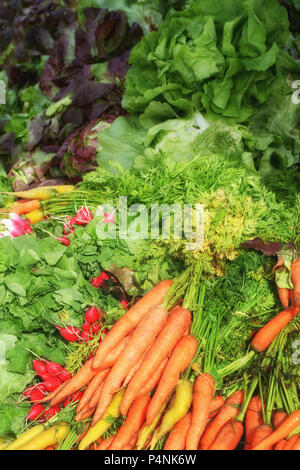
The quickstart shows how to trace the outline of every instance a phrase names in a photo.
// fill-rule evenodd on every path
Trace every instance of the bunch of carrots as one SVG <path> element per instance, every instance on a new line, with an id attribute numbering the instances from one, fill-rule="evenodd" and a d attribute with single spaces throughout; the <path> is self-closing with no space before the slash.
<path id="1" fill-rule="evenodd" d="M 239 389 L 225 397 L 218 394 L 213 374 L 204 371 L 199 373 L 193 380 L 183 373 L 194 363 L 199 344 L 196 337 L 191 334 L 192 314 L 180 301 L 170 302 L 170 292 L 174 292 L 174 283 L 168 279 L 157 284 L 124 313 L 98 345 L 96 352 L 87 360 L 75 374 L 55 390 L 43 398 L 41 402 L 50 402 L 50 407 L 55 407 L 77 392 L 81 392 L 76 408 L 75 419 L 77 423 L 89 421 L 88 429 L 77 439 L 78 450 L 94 449 L 99 450 L 155 450 L 157 443 L 162 441 L 164 450 L 233 450 L 240 446 L 247 450 L 264 450 L 282 448 L 294 449 L 299 448 L 300 410 L 292 412 L 289 416 L 285 413 L 276 413 L 272 425 L 264 424 L 261 411 L 263 406 L 259 396 L 252 396 Z M 297 305 L 284 310 L 280 315 L 284 318 L 279 329 L 277 316 L 261 328 L 252 340 L 251 346 L 258 352 L 264 351 L 278 333 L 299 311 Z M 107 433 L 113 421 L 120 418 L 121 423 L 116 432 L 107 437 Z"/>

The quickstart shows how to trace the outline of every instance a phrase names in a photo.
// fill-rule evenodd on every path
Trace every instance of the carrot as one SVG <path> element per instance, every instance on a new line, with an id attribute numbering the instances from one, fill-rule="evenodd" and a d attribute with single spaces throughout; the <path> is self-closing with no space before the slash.
<path id="1" fill-rule="evenodd" d="M 104 439 L 100 442 L 96 448 L 96 450 L 107 450 L 108 448 L 112 443 L 115 436 L 116 435 L 112 435 Z"/>
<path id="2" fill-rule="evenodd" d="M 222 408 L 225 402 L 225 401 L 224 397 L 220 395 L 216 395 L 215 398 L 213 398 L 210 405 L 209 418 L 210 420 L 213 419 Z"/>
<path id="3" fill-rule="evenodd" d="M 167 321 L 168 315 L 168 310 L 162 306 L 157 306 L 152 308 L 151 308 L 139 323 L 133 332 L 128 344 L 120 357 L 116 362 L 108 374 L 103 384 L 101 391 L 99 402 L 94 418 L 94 424 L 102 417 L 110 403 L 113 395 L 121 386 L 127 374 L 137 361 L 138 361 L 150 344 L 153 344 L 154 341 Z"/>
<path id="4" fill-rule="evenodd" d="M 283 307 L 284 308 L 288 308 L 289 306 L 290 295 L 289 288 L 281 288 L 277 286 L 276 285 L 278 295 L 280 300 Z"/>
<path id="5" fill-rule="evenodd" d="M 300 437 L 298 433 L 298 438 L 296 442 L 291 450 L 300 450 Z"/>
<path id="6" fill-rule="evenodd" d="M 99 371 L 104 370 L 108 368 L 114 363 L 121 353 L 125 347 L 129 340 L 129 337 L 122 340 L 107 356 L 103 362 L 97 370 L 92 367 L 93 362 L 93 358 L 87 360 L 74 376 L 70 380 L 62 389 L 50 402 L 50 406 L 54 406 L 62 401 L 69 396 L 82 388 L 87 385 L 90 381 Z"/>
<path id="7" fill-rule="evenodd" d="M 273 416 L 272 421 L 274 428 L 277 429 L 282 422 L 288 417 L 288 414 L 284 411 L 280 410 L 280 411 L 275 412 Z"/>
<path id="8" fill-rule="evenodd" d="M 128 385 L 121 404 L 121 412 L 123 416 L 126 416 L 129 408 L 143 386 L 144 386 L 154 373 L 163 360 L 168 357 L 168 356 L 183 335 L 188 325 L 191 325 L 191 313 L 186 309 L 179 307 L 170 313 L 166 323 L 161 332 L 156 339 L 146 356 L 141 366 Z"/>
<path id="9" fill-rule="evenodd" d="M 285 439 L 280 440 L 274 447 L 273 450 L 283 450 L 284 447 L 287 442 L 287 440 Z"/>
<path id="10" fill-rule="evenodd" d="M 244 392 L 239 390 L 232 394 L 229 398 L 227 398 L 223 407 L 213 420 L 207 425 L 200 442 L 200 449 L 207 450 L 213 443 L 221 429 L 229 422 L 238 415 L 239 410 L 238 406 L 243 402 Z"/>
<path id="11" fill-rule="evenodd" d="M 191 413 L 189 412 L 182 418 L 176 423 L 174 427 L 169 434 L 164 446 L 163 450 L 186 450 L 186 437 L 190 426 L 191 420 Z"/>
<path id="12" fill-rule="evenodd" d="M 83 408 L 88 405 L 93 395 L 99 387 L 100 385 L 104 380 L 108 373 L 109 373 L 110 369 L 106 369 L 97 373 L 91 380 L 87 386 L 77 406 L 76 411 L 77 413 Z"/>
<path id="13" fill-rule="evenodd" d="M 87 407 L 84 407 L 75 417 L 75 421 L 78 422 L 88 418 L 94 414 L 95 409 L 91 409 Z"/>
<path id="14" fill-rule="evenodd" d="M 299 309 L 296 307 L 291 307 L 284 310 L 274 317 L 258 331 L 252 340 L 251 343 L 252 348 L 257 352 L 262 352 L 266 350 L 273 340 L 277 335 L 294 317 L 298 313 Z"/>
<path id="15" fill-rule="evenodd" d="M 200 440 L 207 424 L 214 391 L 214 379 L 210 374 L 206 373 L 198 376 L 195 382 L 193 394 L 192 414 L 191 425 L 186 438 L 186 450 L 198 450 Z"/>
<path id="16" fill-rule="evenodd" d="M 40 201 L 36 199 L 31 199 L 33 200 L 27 200 L 27 202 L 22 202 L 22 200 L 21 200 L 16 203 L 11 207 L 10 212 L 17 213 L 15 214 L 21 215 L 26 214 L 33 211 L 41 209 L 41 205 Z"/>
<path id="17" fill-rule="evenodd" d="M 159 283 L 150 290 L 129 309 L 114 325 L 109 332 L 100 343 L 95 355 L 93 362 L 93 367 L 95 368 L 99 367 L 108 353 L 118 342 L 132 331 L 148 311 L 153 307 L 161 304 L 167 292 L 173 281 L 169 280 L 164 280 Z"/>
<path id="18" fill-rule="evenodd" d="M 294 291 L 293 289 L 289 289 L 290 302 L 292 307 L 295 306 L 295 302 Z"/>
<path id="19" fill-rule="evenodd" d="M 126 387 L 141 365 L 147 353 L 151 347 L 154 341 L 147 347 L 147 348 L 142 355 L 139 360 L 135 363 L 131 369 L 127 374 L 123 382 L 122 387 Z"/>
<path id="20" fill-rule="evenodd" d="M 234 420 L 234 421 L 226 423 L 222 428 L 214 441 L 210 446 L 208 450 L 234 450 L 238 445 L 243 435 L 244 428 L 242 423 L 239 421 Z"/>
<path id="21" fill-rule="evenodd" d="M 265 424 L 261 424 L 263 425 L 258 426 L 256 430 L 254 432 L 251 443 L 251 448 L 252 448 L 258 444 L 264 439 L 270 435 L 273 431 L 273 430 L 272 426 Z M 272 446 L 270 446 L 270 447 L 265 450 L 272 450 Z"/>
<path id="22" fill-rule="evenodd" d="M 294 299 L 294 305 L 300 308 L 300 258 L 297 259 L 297 260 L 292 263 L 291 264 L 291 279 L 294 286 L 294 291 L 293 295 Z"/>
<path id="23" fill-rule="evenodd" d="M 300 425 L 300 410 L 297 410 L 289 415 L 273 433 L 262 441 L 262 442 L 255 446 L 254 446 L 252 450 L 264 450 L 270 446 L 272 446 L 281 440 L 289 436 L 294 429 Z"/>
<path id="24" fill-rule="evenodd" d="M 186 335 L 181 338 L 175 347 L 163 372 L 156 390 L 151 400 L 147 413 L 146 420 L 146 424 L 150 425 L 161 408 L 163 404 L 175 387 L 180 377 L 180 375 L 188 366 L 192 360 L 197 350 L 198 342 L 194 336 Z"/>
<path id="25" fill-rule="evenodd" d="M 260 396 L 253 396 L 250 400 L 245 416 L 245 436 L 246 444 L 251 444 L 252 442 L 253 436 L 256 430 L 259 426 L 263 424 L 262 413 L 262 404 Z"/>
<path id="26" fill-rule="evenodd" d="M 121 450 L 133 450 L 135 447 L 137 442 L 138 436 L 138 432 L 136 432 L 130 440 Z"/>
<path id="27" fill-rule="evenodd" d="M 98 405 L 101 393 L 101 390 L 103 386 L 103 381 L 98 388 L 94 393 L 92 396 L 88 405 L 89 408 L 93 408 L 95 409 Z"/>
<path id="28" fill-rule="evenodd" d="M 139 431 L 143 424 L 145 420 L 147 409 L 151 400 L 149 396 L 145 395 L 136 399 L 133 403 L 123 424 L 119 429 L 112 444 L 109 446 L 108 450 L 120 450 L 127 445 L 134 435 Z"/>
<path id="29" fill-rule="evenodd" d="M 283 450 L 292 450 L 297 441 L 300 435 L 296 434 L 292 436 L 287 440 L 287 441 L 284 447 L 283 446 Z"/>
<path id="30" fill-rule="evenodd" d="M 165 358 L 160 364 L 154 372 L 147 382 L 141 389 L 137 396 L 145 395 L 153 391 L 156 387 L 159 382 L 165 367 L 168 362 L 168 358 Z"/>

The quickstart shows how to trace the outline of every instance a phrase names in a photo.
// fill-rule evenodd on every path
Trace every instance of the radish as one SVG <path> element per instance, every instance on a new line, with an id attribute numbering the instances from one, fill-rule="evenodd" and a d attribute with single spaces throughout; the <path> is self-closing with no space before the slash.
<path id="1" fill-rule="evenodd" d="M 44 411 L 42 415 L 42 419 L 43 421 L 47 420 L 51 418 L 56 414 L 60 412 L 60 407 L 58 406 L 54 406 L 56 407 L 51 407 Z"/>
<path id="2" fill-rule="evenodd" d="M 75 392 L 67 398 L 65 399 L 63 403 L 64 407 L 68 406 L 71 402 L 79 400 L 82 397 L 83 393 L 82 391 L 78 391 L 80 392 Z"/>
<path id="3" fill-rule="evenodd" d="M 29 396 L 30 401 L 33 403 L 37 402 L 42 399 L 44 398 L 44 393 L 38 389 L 33 389 L 35 390 L 32 390 Z"/>
<path id="4" fill-rule="evenodd" d="M 128 309 L 128 303 L 124 298 L 120 303 L 125 311 L 126 310 Z"/>
<path id="5" fill-rule="evenodd" d="M 46 361 L 46 365 L 48 374 L 57 376 L 61 371 L 62 373 L 63 367 L 59 364 L 54 362 L 48 361 Z"/>
<path id="6" fill-rule="evenodd" d="M 68 246 L 70 245 L 70 241 L 66 235 L 65 235 L 61 237 L 55 237 L 56 239 L 65 245 Z"/>
<path id="7" fill-rule="evenodd" d="M 89 322 L 85 321 L 82 325 L 82 329 L 87 332 L 89 332 L 91 328 L 91 324 Z"/>
<path id="8" fill-rule="evenodd" d="M 38 390 L 42 392 L 44 392 L 46 391 L 46 387 L 45 386 L 42 382 L 35 385 L 31 386 L 24 390 L 23 394 L 27 396 L 29 396 L 33 390 Z"/>
<path id="9" fill-rule="evenodd" d="M 78 341 L 80 337 L 80 331 L 78 328 L 74 327 L 70 327 L 62 328 L 64 327 L 55 326 L 59 331 L 60 333 L 67 341 L 72 342 Z"/>
<path id="10" fill-rule="evenodd" d="M 93 336 L 86 331 L 83 331 L 81 334 L 81 339 L 85 342 L 89 341 L 92 337 Z"/>
<path id="11" fill-rule="evenodd" d="M 79 225 L 84 225 L 88 224 L 92 219 L 93 221 L 93 215 L 90 210 L 86 207 L 81 207 L 79 211 L 76 214 L 75 219 L 75 223 Z"/>
<path id="12" fill-rule="evenodd" d="M 96 333 L 101 330 L 101 324 L 99 323 L 94 323 L 91 328 L 92 333 Z"/>
<path id="13" fill-rule="evenodd" d="M 31 408 L 27 416 L 27 419 L 30 420 L 34 420 L 41 416 L 44 411 L 44 406 L 41 404 L 34 404 Z"/>
<path id="14" fill-rule="evenodd" d="M 58 377 L 47 375 L 46 375 L 42 377 L 44 381 L 45 386 L 47 391 L 51 391 L 49 392 L 56 390 L 57 387 L 61 385 L 62 381 Z"/>
<path id="15" fill-rule="evenodd" d="M 95 307 L 91 307 L 86 311 L 85 316 L 85 318 L 86 322 L 91 323 L 95 323 L 100 317 L 100 315 L 98 309 Z"/>
<path id="16" fill-rule="evenodd" d="M 58 378 L 63 382 L 64 382 L 72 378 L 72 374 L 71 374 L 65 369 L 64 369 L 58 374 Z"/>
<path id="17" fill-rule="evenodd" d="M 37 374 L 41 376 L 46 373 L 47 373 L 47 367 L 45 363 L 39 360 L 32 360 L 33 368 L 37 373 Z"/>

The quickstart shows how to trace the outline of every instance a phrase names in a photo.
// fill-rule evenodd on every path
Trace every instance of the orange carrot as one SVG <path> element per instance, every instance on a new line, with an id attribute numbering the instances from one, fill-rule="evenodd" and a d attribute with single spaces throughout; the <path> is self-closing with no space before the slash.
<path id="1" fill-rule="evenodd" d="M 265 424 L 261 424 L 263 425 L 258 426 L 256 430 L 254 432 L 251 443 L 251 448 L 255 447 L 257 445 L 264 439 L 270 435 L 273 431 L 273 430 L 272 426 Z M 270 447 L 265 450 L 272 450 L 272 446 L 270 446 Z"/>
<path id="2" fill-rule="evenodd" d="M 190 426 L 191 420 L 191 413 L 187 413 L 186 415 L 177 422 L 169 434 L 165 443 L 163 450 L 186 450 L 186 437 Z"/>
<path id="3" fill-rule="evenodd" d="M 152 399 L 147 412 L 146 423 L 149 427 L 152 423 L 159 412 L 163 404 L 175 387 L 180 377 L 180 375 L 188 366 L 192 360 L 197 350 L 198 342 L 194 336 L 186 335 L 181 338 L 175 347 L 163 372 L 160 380 Z"/>
<path id="4" fill-rule="evenodd" d="M 222 428 L 216 437 L 214 441 L 210 446 L 208 450 L 234 450 L 238 445 L 243 435 L 244 428 L 242 422 L 234 420 L 231 422 L 227 422 Z"/>
<path id="5" fill-rule="evenodd" d="M 166 323 L 161 332 L 156 339 L 147 354 L 141 366 L 128 385 L 123 398 L 120 409 L 123 416 L 126 416 L 129 408 L 140 391 L 141 389 L 151 377 L 164 359 L 167 358 L 178 342 L 184 333 L 188 325 L 191 326 L 191 313 L 186 309 L 179 307 L 170 313 Z"/>
<path id="6" fill-rule="evenodd" d="M 259 426 L 263 424 L 262 413 L 262 404 L 260 396 L 253 396 L 250 400 L 245 416 L 245 436 L 246 444 L 251 444 L 252 442 L 253 436 L 256 430 Z"/>
<path id="7" fill-rule="evenodd" d="M 111 445 L 115 436 L 116 435 L 112 435 L 102 440 L 96 448 L 96 450 L 107 450 L 110 445 Z"/>
<path id="8" fill-rule="evenodd" d="M 138 437 L 138 432 L 136 432 L 130 440 L 121 450 L 133 450 L 136 445 Z"/>
<path id="9" fill-rule="evenodd" d="M 99 401 L 101 393 L 101 390 L 103 386 L 103 381 L 98 388 L 92 396 L 88 405 L 89 408 L 94 409 L 98 406 Z"/>
<path id="10" fill-rule="evenodd" d="M 214 392 L 214 379 L 210 374 L 204 373 L 203 375 L 199 375 L 195 382 L 193 394 L 192 413 L 191 425 L 186 438 L 186 450 L 197 450 L 199 446 L 199 443 L 207 424 L 212 400 Z"/>
<path id="11" fill-rule="evenodd" d="M 170 280 L 164 280 L 157 284 L 132 306 L 114 325 L 109 332 L 100 343 L 95 355 L 93 362 L 93 367 L 96 368 L 100 366 L 108 353 L 119 341 L 130 333 L 136 326 L 147 312 L 153 307 L 161 304 L 169 288 L 173 282 Z"/>
<path id="12" fill-rule="evenodd" d="M 123 424 L 119 429 L 112 444 L 109 446 L 108 450 L 120 450 L 128 444 L 135 434 L 139 432 L 145 420 L 147 409 L 151 400 L 149 396 L 145 395 L 140 397 L 135 400 L 130 408 L 127 416 Z"/>
<path id="13" fill-rule="evenodd" d="M 213 420 L 207 425 L 200 442 L 200 449 L 207 450 L 211 446 L 219 433 L 224 426 L 234 418 L 238 415 L 239 410 L 239 406 L 243 401 L 244 395 L 244 391 L 238 390 L 232 394 L 229 398 L 227 398 L 223 407 Z"/>
<path id="14" fill-rule="evenodd" d="M 272 422 L 275 429 L 277 429 L 282 422 L 288 417 L 288 414 L 284 411 L 280 410 L 280 411 L 275 412 L 272 418 Z"/>
<path id="15" fill-rule="evenodd" d="M 220 395 L 216 395 L 215 398 L 212 399 L 210 406 L 209 416 L 209 420 L 212 420 L 222 408 L 225 402 L 225 401 L 224 397 Z"/>
<path id="16" fill-rule="evenodd" d="M 33 199 L 31 200 L 27 200 L 23 202 L 21 200 L 16 203 L 11 207 L 10 212 L 20 215 L 26 214 L 35 210 L 37 210 L 41 209 L 41 204 L 39 200 Z"/>
<path id="17" fill-rule="evenodd" d="M 292 448 L 291 450 L 300 450 L 300 437 L 298 433 L 298 438 L 296 442 Z"/>
<path id="18" fill-rule="evenodd" d="M 91 379 L 78 403 L 76 410 L 77 414 L 83 407 L 88 406 L 89 402 L 96 391 L 104 380 L 108 373 L 109 373 L 110 369 L 106 369 L 99 372 Z"/>
<path id="19" fill-rule="evenodd" d="M 293 289 L 289 289 L 290 303 L 292 307 L 295 306 L 295 302 L 294 291 Z"/>
<path id="20" fill-rule="evenodd" d="M 285 439 L 283 439 L 279 441 L 273 448 L 273 450 L 283 450 L 284 447 L 287 442 L 287 440 Z"/>
<path id="21" fill-rule="evenodd" d="M 299 436 L 300 435 L 296 434 L 287 439 L 287 441 L 283 449 L 284 450 L 291 450 L 293 448 L 297 441 Z"/>
<path id="22" fill-rule="evenodd" d="M 94 414 L 95 409 L 91 409 L 87 407 L 84 407 L 75 417 L 75 421 L 78 422 L 88 418 Z"/>
<path id="23" fill-rule="evenodd" d="M 54 406 L 62 401 L 69 396 L 82 388 L 87 385 L 90 381 L 99 371 L 104 370 L 110 367 L 116 360 L 120 355 L 127 344 L 130 338 L 128 337 L 122 340 L 107 356 L 98 370 L 92 367 L 93 363 L 93 358 L 87 360 L 74 376 L 70 380 L 68 383 L 66 382 L 64 387 L 60 391 L 50 402 L 50 406 Z"/>
<path id="24" fill-rule="evenodd" d="M 287 308 L 289 307 L 290 295 L 289 288 L 281 288 L 277 286 L 276 286 L 279 298 L 281 302 L 283 308 Z"/>
<path id="25" fill-rule="evenodd" d="M 62 383 L 52 392 L 51 392 L 48 394 L 43 398 L 39 400 L 37 400 L 37 403 L 43 403 L 48 401 L 54 398 L 58 393 L 71 379 L 68 379 L 68 380 Z"/>
<path id="26" fill-rule="evenodd" d="M 281 440 L 287 438 L 290 434 L 296 428 L 300 425 L 300 410 L 297 410 L 289 415 L 283 422 L 271 435 L 266 438 L 260 443 L 258 445 L 254 446 L 252 450 L 264 450 L 270 446 L 272 446 Z"/>
<path id="27" fill-rule="evenodd" d="M 154 343 L 154 341 L 167 321 L 168 315 L 168 310 L 162 306 L 157 306 L 150 309 L 136 327 L 132 334 L 128 344 L 120 357 L 116 362 L 108 374 L 104 382 L 102 387 L 98 406 L 93 421 L 95 423 L 101 419 L 111 401 L 113 396 L 117 390 L 121 388 L 123 382 L 127 374 L 130 370 L 141 357 L 147 348 Z"/>
<path id="28" fill-rule="evenodd" d="M 261 352 L 266 350 L 273 340 L 277 335 L 294 317 L 298 312 L 299 308 L 295 307 L 291 307 L 284 310 L 274 317 L 258 331 L 252 340 L 251 343 L 252 348 L 257 352 Z"/>
<path id="29" fill-rule="evenodd" d="M 162 375 L 163 371 L 166 366 L 168 362 L 168 358 L 165 358 L 160 364 L 149 379 L 146 384 L 142 387 L 137 396 L 140 396 L 145 395 L 151 392 L 155 389 L 159 382 Z"/>
<path id="30" fill-rule="evenodd" d="M 146 355 L 152 346 L 154 340 L 147 348 L 144 352 L 140 358 L 127 374 L 123 382 L 122 387 L 126 387 L 141 365 Z"/>
<path id="31" fill-rule="evenodd" d="M 291 264 L 291 279 L 294 286 L 294 291 L 293 295 L 294 299 L 294 305 L 300 308 L 300 258 L 297 259 L 297 260 L 292 263 Z"/>

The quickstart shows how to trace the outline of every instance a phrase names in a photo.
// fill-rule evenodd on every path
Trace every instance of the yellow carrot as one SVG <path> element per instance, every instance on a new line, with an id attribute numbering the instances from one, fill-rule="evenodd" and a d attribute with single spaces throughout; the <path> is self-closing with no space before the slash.
<path id="1" fill-rule="evenodd" d="M 90 427 L 88 431 L 80 442 L 77 450 L 84 450 L 88 448 L 92 443 L 96 441 L 108 430 L 111 425 L 110 418 L 117 418 L 120 414 L 120 405 L 123 398 L 124 392 L 125 389 L 120 389 L 114 396 L 108 408 L 102 418 L 95 425 Z"/>
<path id="2" fill-rule="evenodd" d="M 61 423 L 54 425 L 36 436 L 25 444 L 18 448 L 17 450 L 43 450 L 50 446 L 58 443 L 64 439 L 67 435 L 70 429 L 68 424 L 61 422 Z"/>
<path id="3" fill-rule="evenodd" d="M 15 450 L 26 444 L 34 438 L 41 434 L 45 429 L 44 425 L 40 424 L 29 429 L 23 433 L 21 435 L 5 448 L 5 450 Z"/>
<path id="4" fill-rule="evenodd" d="M 49 200 L 50 199 L 55 196 L 58 192 L 57 190 L 52 188 L 46 187 L 39 187 L 35 188 L 23 191 L 13 192 L 5 192 L 5 194 L 8 194 L 18 198 L 27 199 Z"/>
<path id="5" fill-rule="evenodd" d="M 35 210 L 26 214 L 26 216 L 30 221 L 31 224 L 34 224 L 39 222 L 44 219 L 44 214 L 42 210 L 37 210 L 39 209 Z"/>

